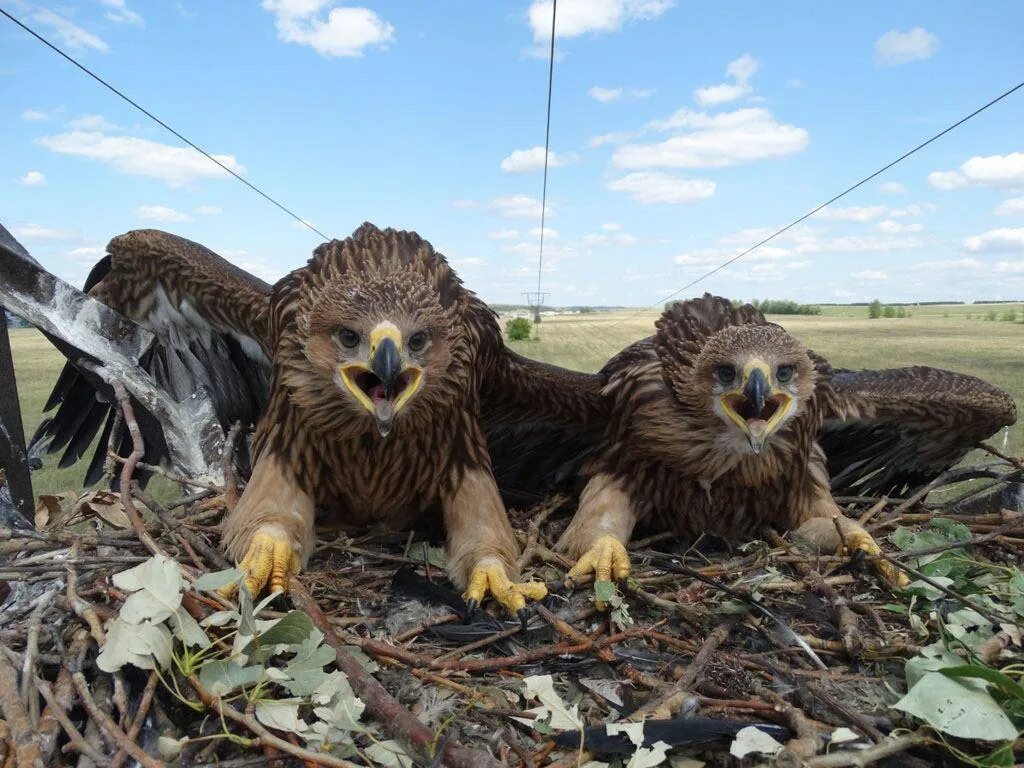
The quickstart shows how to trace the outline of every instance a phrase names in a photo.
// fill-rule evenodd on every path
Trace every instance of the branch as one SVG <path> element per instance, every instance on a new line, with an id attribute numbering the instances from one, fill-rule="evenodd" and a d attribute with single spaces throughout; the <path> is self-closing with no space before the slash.
<path id="1" fill-rule="evenodd" d="M 0 707 L 10 729 L 15 758 L 14 764 L 20 768 L 43 768 L 38 737 L 31 723 L 28 713 L 22 703 L 19 692 L 17 673 L 5 653 L 0 653 Z"/>
<path id="2" fill-rule="evenodd" d="M 354 691 L 366 705 L 367 709 L 380 721 L 389 734 L 409 744 L 417 754 L 427 756 L 426 764 L 433 764 L 434 753 L 437 743 L 437 736 L 389 694 L 377 680 L 371 676 L 353 656 L 348 652 L 326 616 L 301 582 L 293 576 L 289 588 L 290 594 L 297 607 L 305 612 L 324 636 L 326 642 L 335 650 L 337 666 L 348 677 Z M 446 742 L 443 747 L 443 762 L 455 768 L 500 768 L 500 764 L 488 754 Z"/>

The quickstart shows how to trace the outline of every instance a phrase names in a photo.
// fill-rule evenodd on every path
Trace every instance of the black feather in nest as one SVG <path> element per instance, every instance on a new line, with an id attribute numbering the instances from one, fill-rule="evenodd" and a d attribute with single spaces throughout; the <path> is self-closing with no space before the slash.
<path id="1" fill-rule="evenodd" d="M 642 746 L 649 747 L 660 741 L 674 748 L 705 745 L 732 740 L 740 730 L 752 725 L 778 741 L 783 742 L 791 738 L 791 731 L 786 727 L 768 723 L 754 723 L 696 716 L 683 719 L 645 721 L 643 733 L 644 739 Z M 584 728 L 582 732 L 583 748 L 600 755 L 631 755 L 638 749 L 625 734 L 608 735 L 605 725 Z M 564 748 L 580 749 L 581 731 L 565 731 L 554 736 L 554 741 Z"/>
<path id="2" fill-rule="evenodd" d="M 467 606 L 461 595 L 446 582 L 436 582 L 428 579 L 411 566 L 405 566 L 397 571 L 392 580 L 389 602 L 413 600 L 427 605 L 447 606 L 462 619 L 463 623 L 440 623 L 428 627 L 428 633 L 443 640 L 462 645 L 493 636 L 497 633 L 518 626 L 519 622 L 502 622 L 478 607 L 467 617 Z M 508 639 L 493 645 L 511 656 L 515 651 L 513 645 Z M 528 629 L 523 635 L 528 636 L 551 631 L 546 625 L 535 629 Z"/>

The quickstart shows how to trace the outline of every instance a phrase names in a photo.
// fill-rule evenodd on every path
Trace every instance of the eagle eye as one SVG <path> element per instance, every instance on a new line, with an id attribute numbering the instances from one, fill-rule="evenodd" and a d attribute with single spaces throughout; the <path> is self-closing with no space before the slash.
<path id="1" fill-rule="evenodd" d="M 715 375 L 722 384 L 730 384 L 734 382 L 736 378 L 736 371 L 734 367 L 730 365 L 720 365 L 715 368 Z"/>
<path id="2" fill-rule="evenodd" d="M 792 365 L 780 365 L 776 371 L 776 380 L 781 383 L 787 383 L 792 380 L 796 368 Z"/>
<path id="3" fill-rule="evenodd" d="M 349 349 L 355 348 L 360 343 L 360 337 L 358 333 L 348 328 L 343 328 L 337 332 L 338 339 L 342 346 Z"/>
<path id="4" fill-rule="evenodd" d="M 422 351 L 425 347 L 427 342 L 427 334 L 423 330 L 412 335 L 408 340 L 407 344 L 409 349 L 414 352 Z"/>

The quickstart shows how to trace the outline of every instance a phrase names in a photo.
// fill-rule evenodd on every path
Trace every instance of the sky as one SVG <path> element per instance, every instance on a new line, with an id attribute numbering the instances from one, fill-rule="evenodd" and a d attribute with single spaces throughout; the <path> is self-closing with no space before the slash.
<path id="1" fill-rule="evenodd" d="M 560 0 L 558 12 L 542 288 L 553 305 L 657 305 L 671 294 L 1024 79 L 1024 2 L 695 3 L 666 0 Z M 467 285 L 491 303 L 518 303 L 537 283 L 551 2 L 376 2 L 358 6 L 327 0 L 141 2 L 137 0 L 0 1 L 4 7 L 327 235 L 344 238 L 363 222 L 417 231 L 448 257 Z M 197 241 L 270 281 L 303 264 L 321 239 L 6 20 L 0 20 L 0 219 L 48 269 L 79 286 L 111 237 L 133 228 L 156 227 Z M 814 302 L 1024 299 L 1024 88 L 820 213 L 682 294 L 710 291 L 734 298 L 786 298 Z"/>

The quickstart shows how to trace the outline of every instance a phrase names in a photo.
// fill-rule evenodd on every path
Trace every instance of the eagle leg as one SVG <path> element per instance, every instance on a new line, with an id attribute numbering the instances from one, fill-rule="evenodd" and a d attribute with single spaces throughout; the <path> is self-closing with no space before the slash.
<path id="1" fill-rule="evenodd" d="M 314 500 L 298 486 L 283 460 L 271 454 L 264 454 L 256 463 L 250 481 L 237 504 L 224 521 L 222 543 L 228 555 L 234 559 L 245 576 L 246 585 L 253 596 L 258 596 L 269 583 L 270 591 L 285 591 L 289 578 L 300 570 L 313 546 Z M 234 588 L 225 588 L 230 593 Z"/>
<path id="2" fill-rule="evenodd" d="M 548 594 L 543 582 L 516 582 L 517 571 L 515 564 L 519 549 L 492 473 L 484 469 L 476 468 L 463 471 L 454 490 L 443 502 L 448 544 L 448 571 L 453 582 L 465 591 L 463 596 L 471 611 L 483 601 L 488 591 L 510 613 L 524 619 L 527 600 L 541 600 Z"/>
<path id="3" fill-rule="evenodd" d="M 820 551 L 832 550 L 842 554 L 850 554 L 860 551 L 873 560 L 875 569 L 888 585 L 895 588 L 904 588 L 910 583 L 905 574 L 892 564 L 876 556 L 882 551 L 876 540 L 856 522 L 846 517 L 837 510 L 833 514 L 810 517 L 794 531 L 795 535 Z"/>
<path id="4" fill-rule="evenodd" d="M 567 552 L 578 560 L 566 576 L 570 582 L 582 575 L 593 572 L 597 581 L 620 580 L 629 576 L 631 565 L 624 544 L 629 541 L 636 521 L 636 515 L 628 494 L 618 479 L 608 474 L 598 473 L 589 480 L 581 495 L 579 509 L 557 545 L 558 550 Z M 604 610 L 605 606 L 597 602 L 598 609 Z"/>

